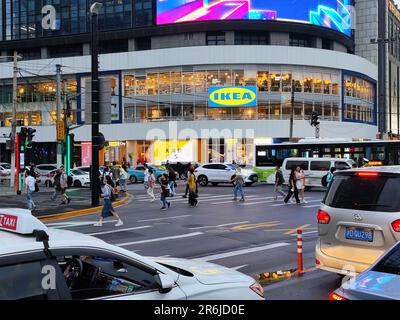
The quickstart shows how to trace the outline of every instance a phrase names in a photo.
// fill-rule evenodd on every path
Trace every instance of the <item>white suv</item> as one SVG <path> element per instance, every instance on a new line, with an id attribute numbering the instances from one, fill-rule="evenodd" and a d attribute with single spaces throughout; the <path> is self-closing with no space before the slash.
<path id="1" fill-rule="evenodd" d="M 215 186 L 219 183 L 230 183 L 235 174 L 236 170 L 235 165 L 230 164 L 218 163 L 209 164 L 203 165 L 199 167 L 195 171 L 195 175 L 198 181 L 201 186 L 206 186 L 210 183 Z M 250 186 L 258 181 L 258 175 L 254 171 L 247 169 L 242 169 L 242 173 L 244 177 L 245 183 L 248 186 Z"/>

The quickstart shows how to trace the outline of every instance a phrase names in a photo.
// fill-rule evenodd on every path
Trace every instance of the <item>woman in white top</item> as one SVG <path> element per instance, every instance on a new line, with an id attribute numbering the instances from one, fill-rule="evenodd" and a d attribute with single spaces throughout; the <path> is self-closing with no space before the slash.
<path id="1" fill-rule="evenodd" d="M 298 166 L 296 169 L 295 175 L 296 177 L 296 186 L 299 192 L 299 197 L 303 203 L 307 203 L 304 198 L 305 197 L 304 193 L 305 189 L 305 174 L 302 168 Z"/>

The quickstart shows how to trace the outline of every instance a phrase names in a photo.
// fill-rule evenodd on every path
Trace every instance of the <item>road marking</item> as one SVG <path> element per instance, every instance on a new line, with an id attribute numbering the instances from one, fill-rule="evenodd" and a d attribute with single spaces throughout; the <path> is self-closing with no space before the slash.
<path id="1" fill-rule="evenodd" d="M 305 206 L 301 206 L 304 208 L 314 208 L 322 206 L 319 204 L 315 205 Z"/>
<path id="2" fill-rule="evenodd" d="M 94 225 L 94 224 L 99 221 L 95 220 L 97 221 L 91 221 L 73 222 L 66 222 L 52 223 L 48 223 L 45 225 L 54 229 L 70 228 L 83 226 L 87 226 Z M 105 221 L 102 223 L 115 223 L 115 221 Z"/>
<path id="3" fill-rule="evenodd" d="M 271 205 L 271 207 L 278 207 L 288 205 L 296 205 L 296 203 L 290 203 L 284 204 L 286 203 L 280 203 L 282 204 Z M 307 200 L 306 199 L 307 203 L 314 202 L 321 202 L 321 199 L 317 199 L 319 200 Z M 311 206 L 306 206 L 299 204 L 299 207 L 307 208 Z"/>
<path id="4" fill-rule="evenodd" d="M 247 206 L 252 205 L 263 204 L 272 203 L 276 201 L 274 200 L 268 200 L 266 201 L 253 202 L 243 203 L 239 205 L 242 206 Z"/>
<path id="5" fill-rule="evenodd" d="M 239 270 L 244 268 L 248 266 L 248 264 L 244 265 L 243 265 L 235 267 L 230 268 L 230 269 L 238 271 Z"/>
<path id="6" fill-rule="evenodd" d="M 315 231 L 303 232 L 303 235 L 311 234 L 315 233 L 319 233 L 318 232 L 316 229 Z M 291 234 L 291 236 L 297 236 L 297 234 Z"/>
<path id="7" fill-rule="evenodd" d="M 169 197 L 168 200 L 172 202 L 184 201 L 188 201 L 188 198 L 182 198 L 181 195 L 177 195 L 173 197 Z M 151 199 L 149 195 L 142 197 L 138 199 L 136 199 L 138 203 L 139 202 L 149 202 Z M 213 194 L 202 194 L 201 197 L 201 198 L 203 197 L 210 196 Z M 214 196 L 217 197 L 223 197 L 223 195 L 219 196 Z M 157 196 L 156 193 L 155 196 Z"/>
<path id="8" fill-rule="evenodd" d="M 309 227 L 310 226 L 311 226 L 310 224 L 307 224 L 300 226 L 296 228 L 290 229 L 287 233 L 286 231 L 285 235 L 290 235 L 298 232 L 296 231 L 299 230 L 303 230 Z"/>
<path id="9" fill-rule="evenodd" d="M 291 244 L 287 243 L 283 242 L 284 243 L 278 243 L 266 245 L 258 247 L 250 248 L 239 250 L 224 253 L 207 256 L 199 258 L 193 259 L 194 260 L 204 261 L 204 262 L 222 259 L 236 256 L 248 254 L 261 251 L 269 250 L 282 247 L 288 246 Z"/>
<path id="10" fill-rule="evenodd" d="M 182 216 L 177 216 L 169 217 L 159 218 L 143 220 L 139 220 L 136 222 L 144 222 L 159 221 L 173 219 L 185 218 L 193 216 L 191 215 L 180 215 Z"/>
<path id="11" fill-rule="evenodd" d="M 207 196 L 207 194 L 206 194 L 199 196 L 198 200 L 203 202 L 206 201 L 210 201 L 217 200 L 220 198 L 225 198 L 230 197 L 233 195 L 231 194 L 223 195 L 211 196 Z M 185 198 L 175 199 L 175 197 L 171 197 L 173 198 L 168 198 L 168 202 L 169 201 L 173 203 L 184 202 L 188 202 L 188 198 Z M 145 202 L 150 200 L 138 200 L 138 202 Z M 254 196 L 248 196 L 251 197 L 256 197 Z"/>
<path id="12" fill-rule="evenodd" d="M 250 224 L 240 225 L 232 228 L 232 230 L 237 231 L 242 231 L 255 229 L 260 228 L 274 227 L 275 226 L 281 225 L 280 221 L 272 221 L 270 222 L 265 222 L 253 224 Z"/>
<path id="13" fill-rule="evenodd" d="M 223 224 L 215 226 L 206 226 L 200 227 L 188 228 L 191 230 L 208 229 L 209 228 L 218 228 L 223 227 L 236 225 L 248 223 L 250 221 L 244 221 L 240 222 L 236 222 L 234 223 Z"/>
<path id="14" fill-rule="evenodd" d="M 166 237 L 157 238 L 139 241 L 131 242 L 116 244 L 117 246 L 121 246 L 121 247 L 125 246 L 129 246 L 139 244 L 149 243 L 154 242 L 158 242 L 172 240 L 177 239 L 188 238 L 197 236 L 205 234 L 202 232 L 195 232 L 193 233 L 185 234 L 181 235 Z"/>
<path id="15" fill-rule="evenodd" d="M 153 227 L 151 226 L 141 226 L 139 227 L 134 227 L 130 228 L 120 229 L 109 231 L 93 233 L 92 233 L 87 234 L 91 236 L 102 235 L 115 233 L 127 231 L 137 230 L 149 228 Z"/>
<path id="16" fill-rule="evenodd" d="M 267 197 L 248 196 L 244 197 L 247 199 L 251 198 L 250 201 L 265 199 L 268 199 L 269 197 L 265 198 Z M 226 201 L 220 202 L 210 203 L 213 205 L 217 205 L 231 203 L 235 203 L 235 201 L 231 200 L 230 201 Z M 251 204 L 264 203 L 262 202 L 254 202 L 250 203 L 249 202 L 249 206 Z M 246 203 L 239 203 L 239 205 L 246 205 Z M 272 198 L 272 197 L 269 198 L 273 199 Z"/>

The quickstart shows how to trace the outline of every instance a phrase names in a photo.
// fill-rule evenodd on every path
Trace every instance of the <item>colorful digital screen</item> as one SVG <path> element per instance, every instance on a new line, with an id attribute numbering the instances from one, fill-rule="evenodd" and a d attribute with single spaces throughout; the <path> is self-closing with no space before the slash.
<path id="1" fill-rule="evenodd" d="M 199 21 L 222 20 L 270 20 L 294 22 L 307 24 L 311 24 L 336 30 L 350 36 L 351 34 L 351 19 L 350 0 L 241 0 L 157 0 L 157 24 L 160 25 Z"/>

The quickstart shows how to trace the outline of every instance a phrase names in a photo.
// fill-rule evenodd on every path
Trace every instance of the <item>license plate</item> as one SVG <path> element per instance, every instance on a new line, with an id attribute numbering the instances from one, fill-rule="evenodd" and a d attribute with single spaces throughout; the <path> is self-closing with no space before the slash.
<path id="1" fill-rule="evenodd" d="M 363 228 L 359 228 L 348 227 L 346 230 L 345 235 L 346 239 L 352 240 L 369 242 L 373 242 L 374 231 L 370 229 Z"/>

